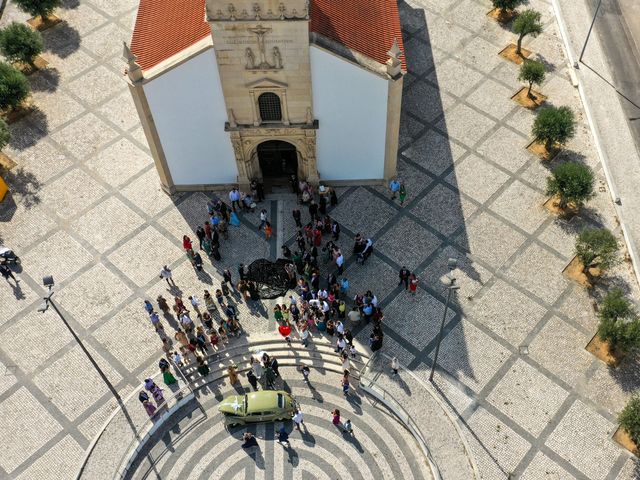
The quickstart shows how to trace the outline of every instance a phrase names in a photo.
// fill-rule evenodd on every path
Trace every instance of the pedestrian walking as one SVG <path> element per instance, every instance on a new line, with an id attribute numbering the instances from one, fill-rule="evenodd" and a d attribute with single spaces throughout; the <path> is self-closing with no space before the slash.
<path id="1" fill-rule="evenodd" d="M 247 379 L 249 383 L 253 388 L 254 390 L 258 390 L 258 382 L 257 378 L 254 373 L 251 369 L 247 371 Z"/>
<path id="2" fill-rule="evenodd" d="M 340 410 L 336 408 L 331 412 L 332 418 L 332 424 L 337 427 L 340 427 L 341 422 L 340 419 Z"/>
<path id="3" fill-rule="evenodd" d="M 297 228 L 302 228 L 301 218 L 301 214 L 300 210 L 296 208 L 297 209 L 293 209 L 292 214 Z"/>
<path id="4" fill-rule="evenodd" d="M 354 436 L 354 433 L 351 421 L 348 419 L 347 419 L 344 424 L 343 427 L 343 431 L 351 435 L 352 436 Z"/>
<path id="5" fill-rule="evenodd" d="M 9 282 L 9 278 L 13 279 L 16 284 L 16 286 L 19 281 L 14 275 L 12 271 L 7 265 L 1 264 L 0 265 L 0 274 Z"/>
<path id="6" fill-rule="evenodd" d="M 193 247 L 191 239 L 186 235 L 184 235 L 183 238 L 183 247 L 185 251 L 188 251 L 193 249 Z"/>
<path id="7" fill-rule="evenodd" d="M 153 306 L 149 300 L 144 300 L 144 307 L 148 314 L 151 314 L 154 310 Z"/>
<path id="8" fill-rule="evenodd" d="M 262 209 L 260 213 L 260 225 L 258 226 L 258 230 L 260 230 L 264 227 L 267 222 L 267 211 L 266 209 Z"/>
<path id="9" fill-rule="evenodd" d="M 241 445 L 243 449 L 249 449 L 254 447 L 258 447 L 258 443 L 256 439 L 252 433 L 249 432 L 245 432 L 243 436 L 243 441 L 242 445 Z"/>
<path id="10" fill-rule="evenodd" d="M 400 269 L 399 274 L 399 281 L 398 285 L 400 285 L 404 283 L 405 287 L 406 291 L 407 290 L 409 289 L 409 285 L 410 271 L 404 266 Z"/>
<path id="11" fill-rule="evenodd" d="M 168 285 L 171 286 L 175 287 L 176 285 L 172 277 L 172 272 L 170 268 L 166 265 L 164 265 L 160 272 L 160 278 L 164 279 L 166 280 Z"/>
<path id="12" fill-rule="evenodd" d="M 416 275 L 415 274 L 411 274 L 409 282 L 409 289 L 412 294 L 415 295 L 417 290 L 418 283 L 418 279 Z"/>
<path id="13" fill-rule="evenodd" d="M 389 188 L 391 192 L 391 199 L 393 200 L 396 198 L 397 194 L 400 189 L 401 185 L 399 181 L 396 179 L 392 179 L 389 184 Z"/>
<path id="14" fill-rule="evenodd" d="M 164 315 L 168 315 L 170 311 L 170 308 L 167 301 L 166 300 L 162 295 L 159 295 L 156 300 L 160 309 L 163 313 Z"/>
<path id="15" fill-rule="evenodd" d="M 200 304 L 198 298 L 194 295 L 188 297 L 194 310 L 195 310 L 197 314 L 201 314 L 199 307 Z"/>
<path id="16" fill-rule="evenodd" d="M 292 420 L 298 430 L 301 430 L 301 425 L 303 425 L 304 424 L 303 415 L 302 411 L 298 408 L 296 412 L 292 418 Z"/>
<path id="17" fill-rule="evenodd" d="M 155 414 L 157 409 L 156 409 L 155 405 L 148 400 L 144 400 L 146 401 L 143 401 L 143 405 L 149 417 L 152 418 Z"/>
<path id="18" fill-rule="evenodd" d="M 232 276 L 231 272 L 228 268 L 223 271 L 223 280 L 225 283 L 229 283 L 232 289 L 234 288 L 232 280 Z"/>
<path id="19" fill-rule="evenodd" d="M 394 356 L 391 361 L 391 367 L 393 375 L 397 375 L 398 373 L 399 367 L 399 363 L 397 359 L 398 358 Z"/>
<path id="20" fill-rule="evenodd" d="M 348 396 L 349 392 L 350 385 L 349 376 L 349 370 L 344 370 L 344 373 L 341 382 L 343 393 L 344 396 Z"/>
<path id="21" fill-rule="evenodd" d="M 337 221 L 334 220 L 331 225 L 331 229 L 332 237 L 334 241 L 338 241 L 339 240 L 340 232 L 341 231 L 340 226 Z"/>
<path id="22" fill-rule="evenodd" d="M 341 275 L 343 272 L 344 261 L 344 257 L 342 253 L 340 253 L 340 254 L 336 259 L 337 272 L 338 275 Z"/>
<path id="23" fill-rule="evenodd" d="M 199 241 L 199 247 L 202 251 L 203 247 L 203 240 L 205 239 L 206 235 L 204 228 L 202 226 L 198 226 L 195 233 Z"/>
<path id="24" fill-rule="evenodd" d="M 306 348 L 308 345 L 309 334 L 307 326 L 305 325 L 301 330 L 299 333 L 301 340 L 302 345 Z"/>
<path id="25" fill-rule="evenodd" d="M 285 426 L 283 425 L 278 432 L 278 438 L 277 442 L 281 444 L 287 448 L 290 446 L 289 441 L 289 435 L 286 430 Z"/>
<path id="26" fill-rule="evenodd" d="M 301 364 L 298 368 L 301 373 L 302 373 L 304 382 L 307 383 L 309 383 L 309 379 L 310 371 L 309 367 L 307 365 Z"/>
<path id="27" fill-rule="evenodd" d="M 265 389 L 270 390 L 275 390 L 275 384 L 276 376 L 272 368 L 268 366 L 267 365 L 264 369 L 263 373 Z"/>
<path id="28" fill-rule="evenodd" d="M 239 191 L 237 187 L 233 187 L 228 196 L 234 213 L 236 210 L 236 206 L 239 210 L 241 208 L 240 203 L 241 196 Z"/>
<path id="29" fill-rule="evenodd" d="M 198 357 L 198 361 L 197 359 L 198 365 L 197 370 L 200 375 L 204 377 L 208 376 L 210 372 L 210 370 L 203 357 Z"/>
<path id="30" fill-rule="evenodd" d="M 404 184 L 401 184 L 401 186 L 399 190 L 399 196 L 400 204 L 402 207 L 405 200 L 407 195 L 406 188 Z"/>
<path id="31" fill-rule="evenodd" d="M 273 230 L 271 225 L 270 222 L 266 221 L 264 227 L 265 239 L 269 241 L 273 233 Z"/>

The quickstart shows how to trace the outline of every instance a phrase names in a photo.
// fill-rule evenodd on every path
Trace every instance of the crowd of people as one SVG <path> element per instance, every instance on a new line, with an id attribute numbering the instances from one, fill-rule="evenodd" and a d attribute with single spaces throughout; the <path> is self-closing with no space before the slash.
<path id="1" fill-rule="evenodd" d="M 374 352 L 382 347 L 384 316 L 377 297 L 372 291 L 351 293 L 348 279 L 344 275 L 345 259 L 341 245 L 341 225 L 327 213 L 328 206 L 338 204 L 334 189 L 321 189 L 318 193 L 307 182 L 292 182 L 292 190 L 298 195 L 299 203 L 307 205 L 308 217 L 295 207 L 292 212 L 297 229 L 293 252 L 287 244 L 282 246 L 282 257 L 291 261 L 286 268 L 295 294 L 289 295 L 286 301 L 276 304 L 272 311 L 279 331 L 289 344 L 295 335 L 305 348 L 315 336 L 326 336 L 333 343 L 342 363 L 340 384 L 344 395 L 349 395 L 351 378 L 350 359 L 356 358 L 357 352 L 350 326 L 373 323 L 368 345 Z M 220 288 L 203 291 L 202 300 L 194 294 L 188 296 L 174 295 L 171 300 L 159 295 L 156 299 L 157 306 L 145 299 L 144 307 L 151 323 L 160 338 L 165 357 L 158 362 L 166 385 L 177 382 L 169 367 L 183 368 L 186 364 L 196 364 L 200 376 L 208 376 L 207 357 L 228 345 L 231 339 L 244 333 L 232 294 L 238 294 L 245 301 L 260 301 L 258 285 L 247 278 L 249 268 L 241 263 L 238 267 L 239 280 L 234 284 L 231 271 L 224 268 Z M 256 203 L 265 199 L 262 183 L 252 181 L 250 193 L 243 193 L 235 187 L 229 193 L 230 206 L 218 198 L 207 202 L 208 220 L 196 228 L 197 247 L 188 234 L 183 236 L 182 243 L 189 260 L 197 271 L 202 269 L 201 251 L 215 260 L 220 260 L 220 241 L 229 239 L 229 225 L 239 225 L 238 212 L 256 211 Z M 253 389 L 274 387 L 279 374 L 277 360 L 266 353 L 252 357 L 246 379 Z M 353 242 L 352 251 L 357 263 L 364 263 L 373 254 L 373 241 L 358 232 Z M 404 267 L 399 274 L 400 282 L 414 293 L 417 286 L 417 278 Z M 271 237 L 270 224 L 264 208 L 260 214 L 259 230 L 263 230 L 267 239 Z M 176 286 L 171 269 L 165 265 L 159 274 L 171 288 Z M 228 371 L 231 384 L 238 382 L 237 367 L 231 364 Z M 159 312 L 175 328 L 168 335 Z M 302 364 L 299 368 L 307 382 L 310 370 Z M 153 408 L 150 398 L 144 404 L 148 414 Z M 321 281 L 321 266 L 326 267 L 327 273 Z"/>

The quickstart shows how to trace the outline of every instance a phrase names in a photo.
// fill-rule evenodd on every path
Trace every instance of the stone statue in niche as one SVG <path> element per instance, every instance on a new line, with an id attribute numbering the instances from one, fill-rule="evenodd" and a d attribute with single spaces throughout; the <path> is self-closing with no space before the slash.
<path id="1" fill-rule="evenodd" d="M 247 47 L 245 51 L 246 64 L 246 68 L 249 69 L 254 69 L 255 67 L 255 57 L 253 52 L 251 48 Z"/>
<path id="2" fill-rule="evenodd" d="M 277 69 L 281 69 L 283 68 L 282 61 L 282 57 L 279 48 L 276 46 L 273 47 L 274 67 Z"/>

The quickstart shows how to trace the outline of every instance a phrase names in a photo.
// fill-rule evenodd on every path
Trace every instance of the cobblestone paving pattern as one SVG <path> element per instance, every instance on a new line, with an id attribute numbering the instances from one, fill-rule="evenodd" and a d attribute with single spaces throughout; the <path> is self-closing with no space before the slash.
<path id="1" fill-rule="evenodd" d="M 443 283 L 448 257 L 458 258 L 458 291 L 446 325 L 436 382 L 443 396 L 460 415 L 483 478 L 552 478 L 637 479 L 638 466 L 609 439 L 616 427 L 616 416 L 638 383 L 637 357 L 629 357 L 614 372 L 606 368 L 583 349 L 597 328 L 589 294 L 560 275 L 571 256 L 575 234 L 589 224 L 618 228 L 587 125 L 568 76 L 551 5 L 545 0 L 530 0 L 529 5 L 543 13 L 544 33 L 523 43 L 548 65 L 549 76 L 541 88 L 553 104 L 572 106 L 578 117 L 577 135 L 550 165 L 544 165 L 525 150 L 534 116 L 508 98 L 518 90 L 517 67 L 496 55 L 514 36 L 487 16 L 489 0 L 414 0 L 399 3 L 409 71 L 405 79 L 398 169 L 410 192 L 404 208 L 390 200 L 384 187 L 339 188 L 340 203 L 331 214 L 344 225 L 341 243 L 347 251 L 357 230 L 374 239 L 377 251 L 364 267 L 348 257 L 346 273 L 353 291 L 372 288 L 386 311 L 385 350 L 400 359 L 426 380 L 447 292 Z M 143 313 L 142 300 L 169 293 L 156 275 L 164 262 L 172 266 L 179 287 L 188 295 L 217 287 L 220 277 L 215 268 L 276 254 L 279 242 L 292 242 L 291 196 L 268 197 L 272 213 L 282 209 L 284 237 L 266 244 L 249 217 L 222 247 L 223 262 L 197 276 L 184 258 L 179 238 L 205 219 L 204 202 L 213 194 L 195 193 L 168 198 L 160 189 L 145 139 L 123 79 L 122 40 L 129 40 L 136 9 L 135 0 L 66 0 L 58 15 L 65 21 L 44 33 L 49 69 L 29 77 L 38 111 L 10 126 L 13 138 L 6 152 L 19 165 L 6 176 L 13 193 L 0 209 L 0 238 L 23 257 L 19 288 L 0 281 L 0 416 L 4 440 L 0 464 L 0 478 L 34 479 L 71 478 L 85 450 L 116 402 L 54 312 L 39 313 L 42 274 L 54 274 L 59 306 L 118 392 L 126 396 L 154 367 L 160 344 Z M 541 208 L 548 169 L 568 159 L 583 161 L 596 169 L 600 189 L 581 215 L 566 223 L 551 216 Z M 598 299 L 606 287 L 617 283 L 639 298 L 626 263 L 613 270 L 593 295 Z M 421 278 L 420 293 L 413 298 L 396 286 L 397 271 L 405 263 Z M 240 315 L 249 333 L 273 330 L 273 321 L 243 307 Z M 10 2 L 1 24 L 27 19 Z"/>

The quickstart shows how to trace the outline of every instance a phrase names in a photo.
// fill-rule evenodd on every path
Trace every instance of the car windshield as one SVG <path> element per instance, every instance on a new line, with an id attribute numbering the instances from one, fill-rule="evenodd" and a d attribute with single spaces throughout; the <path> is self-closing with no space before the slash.
<path id="1" fill-rule="evenodd" d="M 247 395 L 244 395 L 244 397 L 242 409 L 242 415 L 246 415 L 248 403 Z"/>
<path id="2" fill-rule="evenodd" d="M 284 408 L 284 398 L 282 394 L 278 394 L 277 396 L 278 406 L 280 408 Z"/>

